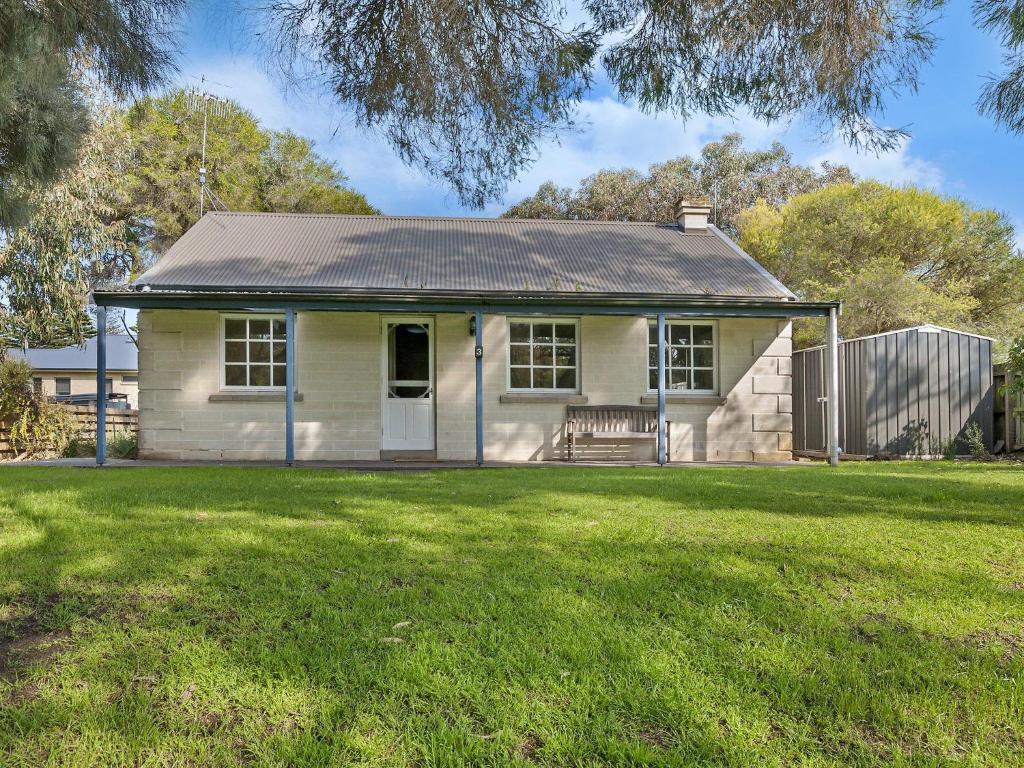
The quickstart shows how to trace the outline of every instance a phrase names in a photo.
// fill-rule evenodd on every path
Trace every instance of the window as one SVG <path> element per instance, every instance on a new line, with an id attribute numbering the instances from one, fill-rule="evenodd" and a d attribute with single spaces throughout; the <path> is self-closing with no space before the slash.
<path id="1" fill-rule="evenodd" d="M 33 389 L 34 396 L 38 398 L 42 396 L 43 392 L 43 379 L 40 377 L 33 377 L 32 381 Z"/>
<path id="2" fill-rule="evenodd" d="M 71 379 L 66 377 L 57 377 L 55 380 L 55 394 L 58 396 L 70 396 L 71 392 Z"/>
<path id="3" fill-rule="evenodd" d="M 223 321 L 223 386 L 227 388 L 281 388 L 285 387 L 286 367 L 286 323 L 282 316 L 224 316 Z"/>
<path id="4" fill-rule="evenodd" d="M 113 378 L 105 378 L 105 392 L 108 400 L 113 393 Z"/>
<path id="5" fill-rule="evenodd" d="M 138 383 L 138 375 L 122 375 L 121 379 L 122 383 L 129 384 L 129 383 L 134 384 Z"/>
<path id="6" fill-rule="evenodd" d="M 509 322 L 510 337 L 509 350 L 509 390 L 540 390 L 577 391 L 578 381 L 578 320 L 538 320 L 514 319 Z"/>
<path id="7" fill-rule="evenodd" d="M 713 393 L 717 392 L 716 347 L 716 323 L 668 321 L 666 325 L 666 390 L 700 393 Z M 653 323 L 649 326 L 648 359 L 649 390 L 657 390 L 657 324 Z"/>

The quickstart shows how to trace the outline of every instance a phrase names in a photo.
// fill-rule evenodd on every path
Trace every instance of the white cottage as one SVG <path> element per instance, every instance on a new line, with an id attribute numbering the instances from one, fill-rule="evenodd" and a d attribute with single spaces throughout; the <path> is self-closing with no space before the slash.
<path id="1" fill-rule="evenodd" d="M 838 304 L 801 301 L 708 221 L 708 208 L 681 202 L 677 224 L 209 212 L 128 290 L 95 292 L 97 306 L 139 308 L 139 399 L 140 457 L 192 460 L 333 461 L 405 459 L 448 461 L 507 461 L 621 459 L 660 461 L 749 461 L 790 459 L 792 447 L 791 318 L 829 316 L 833 338 Z"/>

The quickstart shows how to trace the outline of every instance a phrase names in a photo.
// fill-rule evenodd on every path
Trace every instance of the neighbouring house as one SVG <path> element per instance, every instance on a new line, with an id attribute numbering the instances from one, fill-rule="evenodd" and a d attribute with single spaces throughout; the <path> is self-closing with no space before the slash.
<path id="1" fill-rule="evenodd" d="M 83 344 L 51 349 L 41 348 L 12 348 L 7 350 L 8 357 L 26 359 L 33 371 L 33 385 L 37 393 L 58 401 L 84 404 L 95 403 L 98 389 L 96 369 L 97 353 L 97 341 L 94 337 Z M 110 334 L 106 339 L 106 374 L 105 378 L 107 398 L 115 406 L 135 408 L 138 401 L 138 349 L 130 336 Z"/>
<path id="2" fill-rule="evenodd" d="M 834 335 L 838 303 L 803 302 L 710 223 L 707 206 L 681 203 L 674 226 L 643 223 L 215 212 L 206 215 L 127 290 L 94 292 L 97 306 L 139 309 L 140 457 L 195 460 L 369 460 L 409 458 L 461 461 L 526 461 L 567 457 L 567 413 L 573 420 L 576 458 L 693 461 L 788 460 L 792 449 L 791 318 L 825 316 Z"/>
<path id="3" fill-rule="evenodd" d="M 994 404 L 996 390 L 993 377 L 992 338 L 932 325 L 925 325 L 841 341 L 839 345 L 839 443 L 850 456 L 941 456 L 953 453 L 964 455 L 970 451 L 964 437 L 969 425 L 976 424 L 987 447 L 993 448 Z M 794 445 L 797 452 L 818 453 L 827 450 L 829 433 L 826 409 L 827 349 L 815 347 L 793 353 Z"/>

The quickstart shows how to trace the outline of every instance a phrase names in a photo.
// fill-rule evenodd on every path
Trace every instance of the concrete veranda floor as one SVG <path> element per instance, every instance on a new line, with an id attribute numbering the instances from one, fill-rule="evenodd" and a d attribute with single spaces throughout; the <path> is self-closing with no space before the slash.
<path id="1" fill-rule="evenodd" d="M 477 469 L 475 462 L 441 461 L 388 460 L 384 461 L 296 461 L 294 468 L 360 471 L 419 471 L 465 469 Z M 287 468 L 285 462 L 237 461 L 192 461 L 119 459 L 109 458 L 103 468 L 192 467 L 267 467 Z M 612 467 L 655 468 L 660 466 L 653 462 L 610 461 L 606 462 L 527 461 L 523 462 L 485 462 L 483 468 L 527 468 Z M 778 467 L 809 466 L 823 462 L 807 460 L 795 460 L 787 462 L 677 462 L 666 465 L 665 469 L 677 469 L 711 467 Z M 95 459 L 85 457 L 13 462 L 5 462 L 1 466 L 63 467 L 96 468 Z"/>

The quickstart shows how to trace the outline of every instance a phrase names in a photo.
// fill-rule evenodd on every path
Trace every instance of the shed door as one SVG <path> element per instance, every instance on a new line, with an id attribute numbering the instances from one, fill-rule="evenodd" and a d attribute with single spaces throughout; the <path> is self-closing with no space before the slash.
<path id="1" fill-rule="evenodd" d="M 434 423 L 434 407 L 433 324 L 429 318 L 384 319 L 383 334 L 384 350 L 383 435 L 382 450 L 433 450 L 435 446 Z"/>

